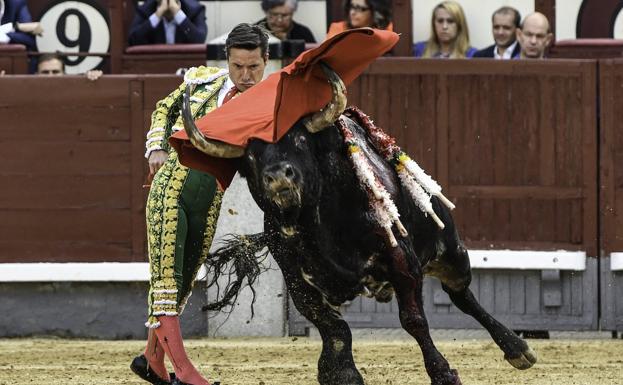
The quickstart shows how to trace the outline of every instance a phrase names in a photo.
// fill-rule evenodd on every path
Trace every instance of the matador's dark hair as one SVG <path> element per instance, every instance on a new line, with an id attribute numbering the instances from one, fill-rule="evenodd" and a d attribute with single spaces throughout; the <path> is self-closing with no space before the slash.
<path id="1" fill-rule="evenodd" d="M 266 56 L 268 48 L 268 35 L 264 29 L 260 26 L 247 23 L 242 23 L 235 26 L 226 39 L 226 53 L 229 58 L 230 48 L 240 48 L 249 50 L 253 50 L 257 48 L 261 49 L 262 58 Z"/>

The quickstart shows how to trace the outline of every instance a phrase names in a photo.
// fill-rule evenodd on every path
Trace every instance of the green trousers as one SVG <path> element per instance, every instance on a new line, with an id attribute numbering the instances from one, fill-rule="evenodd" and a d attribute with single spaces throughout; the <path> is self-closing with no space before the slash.
<path id="1" fill-rule="evenodd" d="M 215 176 L 188 168 L 180 164 L 176 153 L 172 151 L 167 160 L 154 177 L 147 202 L 146 214 L 150 271 L 149 311 L 146 326 L 153 328 L 160 326 L 156 317 L 164 315 L 180 315 L 192 290 L 198 272 L 207 257 L 212 242 L 221 205 L 222 193 L 218 187 Z"/>

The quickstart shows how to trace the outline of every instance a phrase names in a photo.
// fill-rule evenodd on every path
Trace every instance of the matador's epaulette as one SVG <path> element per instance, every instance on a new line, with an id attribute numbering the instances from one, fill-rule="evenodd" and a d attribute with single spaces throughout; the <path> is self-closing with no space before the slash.
<path id="1" fill-rule="evenodd" d="M 199 66 L 188 69 L 184 76 L 184 81 L 186 85 L 197 85 L 209 83 L 215 80 L 220 77 L 227 75 L 228 71 L 224 69 L 216 67 Z"/>

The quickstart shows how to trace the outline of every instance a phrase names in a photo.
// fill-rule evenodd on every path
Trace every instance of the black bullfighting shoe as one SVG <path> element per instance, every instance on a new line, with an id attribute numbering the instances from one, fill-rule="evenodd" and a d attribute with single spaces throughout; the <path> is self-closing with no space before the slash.
<path id="1" fill-rule="evenodd" d="M 131 370 L 142 379 L 155 385 L 171 385 L 171 382 L 161 379 L 152 369 L 148 367 L 148 361 L 144 355 L 140 355 L 135 357 L 130 366 Z M 174 373 L 170 373 L 171 379 L 174 379 L 175 375 Z"/>
<path id="2" fill-rule="evenodd" d="M 188 384 L 183 382 L 180 380 L 176 378 L 174 378 L 171 383 L 171 385 L 191 385 L 193 384 Z M 220 385 L 220 381 L 210 383 L 213 385 Z"/>

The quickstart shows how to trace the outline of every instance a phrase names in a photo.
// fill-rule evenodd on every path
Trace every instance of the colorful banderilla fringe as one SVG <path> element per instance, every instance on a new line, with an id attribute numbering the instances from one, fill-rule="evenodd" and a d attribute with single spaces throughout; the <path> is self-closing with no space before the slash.
<path id="1" fill-rule="evenodd" d="M 451 210 L 456 206 L 442 194 L 440 185 L 433 179 L 395 143 L 395 139 L 390 136 L 381 129 L 375 126 L 369 117 L 355 107 L 348 107 L 344 113 L 348 118 L 353 118 L 363 126 L 374 146 L 381 154 L 387 160 L 393 165 L 402 183 L 410 194 L 416 204 L 425 215 L 430 215 L 440 229 L 445 228 L 444 224 L 434 211 L 431 202 L 431 197 L 435 196 Z M 357 140 L 344 122 L 339 119 L 338 124 L 348 148 L 348 152 L 358 178 L 370 195 L 370 205 L 375 217 L 386 233 L 392 246 L 396 248 L 397 242 L 392 231 L 394 223 L 402 236 L 407 236 L 407 232 L 399 219 L 399 214 L 395 204 L 381 182 L 377 179 L 367 158 L 362 152 Z"/>

